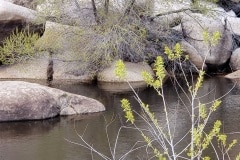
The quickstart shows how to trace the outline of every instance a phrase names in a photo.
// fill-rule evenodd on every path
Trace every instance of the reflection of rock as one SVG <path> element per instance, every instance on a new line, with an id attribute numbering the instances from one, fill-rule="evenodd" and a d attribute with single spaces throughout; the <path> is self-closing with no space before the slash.
<path id="1" fill-rule="evenodd" d="M 94 118 L 96 118 L 102 115 L 103 114 L 99 112 L 99 113 L 84 114 L 78 115 L 73 115 L 65 116 L 61 117 L 61 122 L 69 123 L 78 121 L 86 120 Z"/>
<path id="2" fill-rule="evenodd" d="M 59 118 L 53 118 L 55 119 L 50 119 L 42 121 L 36 121 L 18 122 L 10 122 L 12 123 L 4 122 L 0 123 L 1 132 L 1 136 L 4 137 L 5 140 L 9 138 L 12 139 L 12 137 L 19 136 L 23 137 L 31 135 L 36 135 L 46 133 L 51 130 L 52 130 L 55 125 L 60 122 Z"/>
<path id="3" fill-rule="evenodd" d="M 234 108 L 240 110 L 240 106 L 239 99 L 240 101 L 239 95 L 228 95 L 226 99 L 225 97 L 224 103 L 227 108 L 232 107 L 230 108 Z M 239 111 L 238 113 L 240 113 Z"/>
<path id="4" fill-rule="evenodd" d="M 99 102 L 93 99 L 78 95 L 73 94 L 56 89 L 44 86 L 38 84 L 16 81 L 2 81 L 0 84 L 0 97 L 1 101 L 0 106 L 0 121 L 30 120 L 39 119 L 44 119 L 54 117 L 60 114 L 60 115 L 65 114 L 63 115 L 86 113 L 95 112 L 99 112 L 105 110 L 105 107 Z M 66 111 L 69 107 L 74 110 L 70 113 Z"/>
<path id="5" fill-rule="evenodd" d="M 120 93 L 128 91 L 131 91 L 131 88 L 128 83 L 124 82 L 119 83 L 113 82 L 99 82 L 98 85 L 98 87 L 106 91 L 116 93 Z M 134 89 L 143 89 L 147 87 L 146 83 L 144 82 L 132 82 L 131 85 Z"/>

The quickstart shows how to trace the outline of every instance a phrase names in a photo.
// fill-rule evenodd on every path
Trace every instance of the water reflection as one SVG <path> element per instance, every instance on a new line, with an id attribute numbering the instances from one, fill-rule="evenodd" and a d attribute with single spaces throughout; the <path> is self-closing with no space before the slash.
<path id="1" fill-rule="evenodd" d="M 141 109 L 135 100 L 134 95 L 130 92 L 122 94 L 114 94 L 110 92 L 104 91 L 93 85 L 65 84 L 67 85 L 58 85 L 54 87 L 74 93 L 97 99 L 103 103 L 107 107 L 107 111 L 102 113 L 87 115 L 62 117 L 41 121 L 18 122 L 6 123 L 0 123 L 0 160 L 14 160 L 12 159 L 24 160 L 28 159 L 41 160 L 45 159 L 58 160 L 92 159 L 92 155 L 90 151 L 75 144 L 68 143 L 65 139 L 77 143 L 81 143 L 80 139 L 77 134 L 84 134 L 84 138 L 91 144 L 100 151 L 110 157 L 110 153 L 105 127 L 112 122 L 108 129 L 108 136 L 112 147 L 120 127 L 125 123 L 124 115 L 119 102 L 122 98 L 128 98 L 135 110 L 141 113 Z M 187 132 L 190 126 L 190 116 L 186 109 L 188 105 L 188 100 L 186 95 L 178 89 L 179 93 L 172 86 L 171 82 L 165 84 L 165 93 L 168 104 L 169 115 L 171 119 L 170 123 L 173 124 L 174 134 L 176 143 Z M 223 104 L 211 117 L 208 128 L 212 127 L 214 121 L 218 119 L 223 122 L 223 131 L 228 134 L 229 139 L 238 139 L 240 142 L 240 133 L 232 133 L 240 131 L 240 102 L 239 104 L 240 87 L 238 86 L 223 98 Z M 206 102 L 211 102 L 212 100 L 220 97 L 230 90 L 234 84 L 229 80 L 221 78 L 210 78 L 205 80 L 204 85 L 199 92 L 200 100 Z M 144 102 L 150 105 L 150 109 L 155 112 L 161 124 L 165 124 L 165 120 L 162 101 L 152 89 L 148 88 L 144 90 L 137 90 L 138 94 Z M 134 143 L 142 139 L 140 135 L 137 131 L 129 129 L 122 129 L 117 146 L 117 157 L 121 156 L 129 150 Z M 126 159 L 149 159 L 145 149 L 140 149 L 129 155 Z M 178 143 L 177 147 L 180 151 L 188 142 L 187 138 Z M 240 150 L 240 146 L 236 146 L 230 153 L 230 157 L 234 157 Z M 145 123 L 139 118 L 137 118 L 137 124 L 142 128 L 146 127 Z M 95 155 L 93 155 L 95 159 L 101 159 Z M 143 145 L 145 143 L 139 143 L 137 146 Z M 181 100 L 176 98 L 181 95 Z M 184 89 L 184 84 L 181 84 Z"/>

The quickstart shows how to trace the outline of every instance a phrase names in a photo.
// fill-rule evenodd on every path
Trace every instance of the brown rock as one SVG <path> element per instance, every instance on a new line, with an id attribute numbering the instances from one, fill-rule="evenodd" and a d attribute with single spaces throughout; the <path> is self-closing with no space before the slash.
<path id="1" fill-rule="evenodd" d="M 225 76 L 225 78 L 234 79 L 240 79 L 240 70 L 238 70 Z"/>

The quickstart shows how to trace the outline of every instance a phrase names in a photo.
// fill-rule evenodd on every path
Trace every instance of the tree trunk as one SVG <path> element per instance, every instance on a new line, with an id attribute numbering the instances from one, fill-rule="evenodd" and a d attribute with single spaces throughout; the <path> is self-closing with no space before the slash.
<path id="1" fill-rule="evenodd" d="M 135 0 L 131 0 L 130 4 L 129 4 L 124 13 L 124 16 L 123 17 L 127 16 L 130 12 L 132 7 L 133 7 L 133 6 L 135 2 Z"/>
<path id="2" fill-rule="evenodd" d="M 98 15 L 96 6 L 95 1 L 96 0 L 91 0 L 93 9 L 93 13 L 95 18 L 96 23 L 99 24 L 100 24 L 100 21 Z"/>
<path id="3" fill-rule="evenodd" d="M 108 14 L 109 6 L 109 0 L 105 0 L 104 6 L 105 16 L 109 15 Z"/>

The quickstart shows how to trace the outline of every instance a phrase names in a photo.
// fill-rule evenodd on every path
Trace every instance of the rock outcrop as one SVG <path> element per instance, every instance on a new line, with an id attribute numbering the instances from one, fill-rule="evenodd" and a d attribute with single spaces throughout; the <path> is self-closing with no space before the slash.
<path id="1" fill-rule="evenodd" d="M 14 4 L 3 0 L 0 0 L 0 45 L 2 45 L 2 41 L 7 37 L 14 31 L 18 28 L 18 31 L 24 30 L 29 32 L 32 33 L 32 32 L 42 34 L 44 30 L 43 25 L 44 27 L 44 21 L 37 23 L 37 19 L 39 18 L 36 12 L 36 11 L 17 5 Z"/>
<path id="2" fill-rule="evenodd" d="M 187 15 L 183 17 L 182 24 L 183 31 L 185 39 L 185 40 L 195 48 L 200 56 L 204 59 L 206 59 L 205 63 L 209 66 L 215 68 L 226 63 L 229 59 L 231 55 L 232 43 L 232 36 L 230 32 L 228 31 L 222 23 L 221 19 L 218 18 L 213 16 L 204 16 L 201 14 L 195 13 L 191 13 L 191 15 Z M 204 30 L 208 32 L 211 37 L 213 33 L 217 31 L 221 34 L 221 38 L 217 44 L 212 46 L 204 41 L 203 34 Z"/>
<path id="3" fill-rule="evenodd" d="M 142 71 L 146 71 L 153 75 L 154 75 L 152 68 L 148 65 L 144 63 L 138 63 L 124 62 L 126 68 L 127 76 L 126 74 L 126 79 L 121 79 L 117 77 L 116 78 L 115 71 L 115 63 L 112 63 L 112 65 L 98 74 L 98 78 L 97 76 L 98 81 L 103 82 L 127 82 L 125 81 L 132 82 L 144 82 L 142 75 L 141 76 Z"/>
<path id="4" fill-rule="evenodd" d="M 85 26 L 95 24 L 95 21 L 94 16 L 92 12 L 92 6 L 91 1 L 85 0 L 76 1 L 70 0 L 65 1 L 59 0 L 57 1 L 47 0 L 42 3 L 38 5 L 37 6 L 36 10 L 47 19 L 56 22 L 69 25 L 72 24 Z"/>
<path id="5" fill-rule="evenodd" d="M 115 92 L 120 92 L 127 91 L 132 90 L 126 82 L 128 81 L 134 88 L 139 88 L 146 87 L 146 84 L 141 74 L 143 72 L 141 71 L 146 71 L 152 75 L 154 76 L 154 73 L 152 69 L 149 65 L 142 63 L 138 63 L 124 62 L 126 69 L 127 74 L 125 79 L 121 79 L 115 76 L 115 63 L 112 63 L 112 65 L 104 70 L 98 74 L 97 79 L 99 83 L 99 87 L 105 90 Z"/>
<path id="6" fill-rule="evenodd" d="M 3 0 L 6 1 L 11 2 L 11 3 L 22 6 L 27 8 L 34 9 L 36 8 L 36 4 L 39 3 L 37 1 L 39 0 Z"/>
<path id="7" fill-rule="evenodd" d="M 22 79 L 26 78 L 31 79 L 47 79 L 47 69 L 50 58 L 53 62 L 53 68 L 54 72 L 53 77 L 53 83 L 56 80 L 71 80 L 77 82 L 85 82 L 89 83 L 92 81 L 92 77 L 88 75 L 84 75 L 80 72 L 83 70 L 80 62 L 79 61 L 81 58 L 79 53 L 81 48 L 78 43 L 79 35 L 81 31 L 78 27 L 74 27 L 66 25 L 59 24 L 54 22 L 47 21 L 45 27 L 45 31 L 42 37 L 40 37 L 35 46 L 36 50 L 39 50 L 36 57 L 33 57 L 23 63 L 21 63 L 5 66 L 0 66 L 0 78 L 18 78 Z M 50 52 L 53 54 L 50 57 Z"/>
<path id="8" fill-rule="evenodd" d="M 239 48 L 235 50 L 234 50 L 231 56 L 230 62 L 230 66 L 233 71 L 240 70 L 240 48 Z"/>
<path id="9" fill-rule="evenodd" d="M 188 54 L 192 63 L 199 69 L 203 67 L 204 69 L 211 68 L 218 69 L 227 63 L 231 55 L 233 45 L 232 38 L 233 31 L 237 36 L 239 32 L 238 25 L 238 18 L 234 17 L 235 13 L 229 15 L 222 8 L 218 8 L 216 4 L 204 2 L 201 2 L 213 8 L 218 15 L 213 15 L 209 16 L 198 13 L 193 13 L 190 8 L 192 1 L 186 0 L 179 2 L 154 1 L 141 0 L 135 3 L 138 7 L 144 4 L 149 4 L 149 14 L 151 20 L 148 19 L 149 17 L 143 17 L 143 23 L 152 23 L 148 26 L 161 26 L 161 24 L 168 27 L 172 27 L 172 22 L 179 20 L 178 24 L 181 24 L 181 28 L 178 28 L 178 34 L 182 30 L 184 37 L 182 42 L 183 51 Z M 90 1 L 83 0 L 81 1 L 55 1 L 47 0 L 37 6 L 37 10 L 44 18 L 51 20 L 46 22 L 45 28 L 45 32 L 36 45 L 36 48 L 45 51 L 54 51 L 52 55 L 54 75 L 53 76 L 53 81 L 59 79 L 73 79 L 82 82 L 90 82 L 93 76 L 83 76 L 86 66 L 95 64 L 88 64 L 82 65 L 81 60 L 82 52 L 90 55 L 92 51 L 86 52 L 81 51 L 86 48 L 90 48 L 96 44 L 89 45 L 88 40 L 94 38 L 95 31 L 90 29 L 86 32 L 94 33 L 93 36 L 86 40 L 86 42 L 79 43 L 79 39 L 86 28 L 95 24 L 95 18 L 92 12 L 92 5 Z M 46 79 L 46 73 L 48 64 L 49 56 L 48 52 L 44 52 L 41 56 L 21 64 L 12 65 L 7 67 L 0 65 L 0 78 L 23 78 Z M 3 17 L 1 13 L 7 13 L 11 16 L 7 19 L 19 21 L 23 29 L 25 25 L 32 24 L 36 19 L 36 12 L 20 6 L 1 0 L 0 9 L 0 18 Z M 151 54 L 162 52 L 165 45 L 169 45 L 165 39 L 178 36 L 163 36 L 157 32 L 164 32 L 167 30 L 160 30 L 152 28 L 146 28 L 155 32 L 152 40 L 148 40 L 142 44 L 144 50 L 145 44 L 148 52 L 148 45 Z M 205 30 L 211 35 L 216 31 L 220 31 L 221 38 L 218 44 L 213 46 L 203 41 L 203 32 Z M 121 6 L 125 5 L 126 0 L 116 0 L 110 5 L 114 9 L 118 9 L 121 13 Z M 102 76 L 100 72 L 98 79 L 102 84 L 107 77 Z M 162 16 L 155 16 L 159 13 L 171 13 L 167 11 L 171 11 L 175 14 L 169 14 Z M 179 9 L 183 9 L 185 11 L 180 13 L 173 12 Z M 174 42 L 182 41 L 182 34 L 177 41 L 173 40 L 168 40 Z M 149 61 L 154 62 L 155 55 Z M 33 0 L 21 0 L 21 2 L 31 1 Z M 128 79 L 132 82 L 132 77 Z M 172 21 L 168 24 L 165 24 L 169 21 Z M 16 27 L 11 28 L 7 27 L 10 30 Z M 109 81 L 115 81 L 114 78 Z M 101 4 L 99 3 L 97 9 Z M 142 82 L 138 80 L 135 82 Z M 136 61 L 141 61 L 142 59 Z"/>
<path id="10" fill-rule="evenodd" d="M 185 41 L 181 41 L 180 46 L 181 44 L 182 50 L 185 54 L 189 55 L 189 59 L 198 69 L 202 69 L 206 70 L 207 68 L 206 64 L 205 63 L 203 58 L 199 55 L 197 50 L 191 45 L 187 42 Z"/>
<path id="11" fill-rule="evenodd" d="M 33 120 L 44 119 L 54 117 L 58 115 L 67 115 L 87 113 L 104 111 L 105 107 L 101 103 L 96 100 L 82 96 L 69 93 L 56 89 L 44 86 L 38 84 L 18 81 L 0 81 L 0 100 L 1 98 L 0 107 L 0 121 L 10 121 L 29 120 Z"/>
<path id="12" fill-rule="evenodd" d="M 240 79 L 240 70 L 238 70 L 236 71 L 226 75 L 225 78 L 232 79 Z"/>

